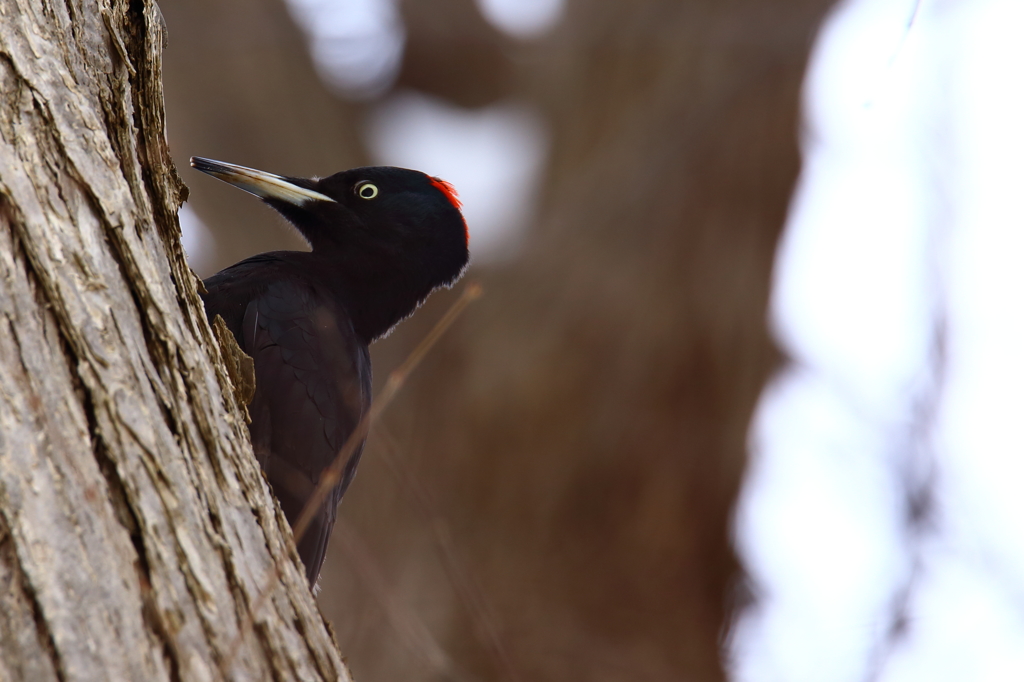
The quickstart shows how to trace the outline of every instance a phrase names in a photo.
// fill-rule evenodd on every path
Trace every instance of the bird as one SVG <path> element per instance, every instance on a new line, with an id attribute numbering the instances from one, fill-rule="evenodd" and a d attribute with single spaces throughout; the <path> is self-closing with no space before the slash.
<path id="1" fill-rule="evenodd" d="M 255 393 L 250 404 L 250 434 L 254 453 L 289 523 L 293 527 L 320 480 L 370 407 L 372 375 L 369 346 L 409 315 L 438 287 L 451 287 L 465 271 L 469 258 L 469 235 L 458 194 L 449 182 L 416 170 L 385 166 L 354 168 L 322 178 L 289 177 L 201 157 L 191 157 L 190 166 L 256 196 L 284 217 L 310 245 L 311 251 L 276 251 L 252 256 L 204 280 L 203 300 L 210 323 L 219 314 L 243 351 L 254 359 Z M 338 506 L 353 478 L 364 445 L 361 441 L 345 464 L 340 480 L 325 498 L 297 546 L 311 588 L 316 590 Z"/>

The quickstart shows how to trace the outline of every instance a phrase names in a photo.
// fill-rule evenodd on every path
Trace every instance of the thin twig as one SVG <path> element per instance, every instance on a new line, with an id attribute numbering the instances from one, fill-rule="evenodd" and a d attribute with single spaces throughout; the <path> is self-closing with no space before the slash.
<path id="1" fill-rule="evenodd" d="M 333 534 L 334 539 L 352 562 L 352 566 L 362 583 L 377 600 L 394 630 L 410 650 L 428 666 L 431 673 L 438 673 L 448 680 L 468 680 L 472 679 L 457 667 L 417 613 L 402 602 L 384 579 L 382 571 L 371 550 L 355 528 L 340 518 Z"/>
<path id="2" fill-rule="evenodd" d="M 474 282 L 467 285 L 459 298 L 408 356 L 389 376 L 380 394 L 349 436 L 332 463 L 322 474 L 315 490 L 304 506 L 299 518 L 292 527 L 294 542 L 298 545 L 322 503 L 330 491 L 340 480 L 346 463 L 365 437 L 372 423 L 376 421 L 392 401 L 411 373 L 468 305 L 482 295 L 482 287 Z M 281 562 L 275 560 L 274 568 L 250 609 L 244 622 L 232 644 L 223 665 L 224 670 L 230 668 L 244 638 L 254 627 L 256 617 L 283 573 Z"/>
<path id="3" fill-rule="evenodd" d="M 489 604 L 482 589 L 458 555 L 455 542 L 447 525 L 436 509 L 436 505 L 428 491 L 400 460 L 397 443 L 385 429 L 378 427 L 375 432 L 381 446 L 376 450 L 403 487 L 409 492 L 421 516 L 427 519 L 445 571 L 465 609 L 468 613 L 478 640 L 493 658 L 497 666 L 502 669 L 509 680 L 517 682 L 519 678 L 507 648 L 502 640 Z"/>

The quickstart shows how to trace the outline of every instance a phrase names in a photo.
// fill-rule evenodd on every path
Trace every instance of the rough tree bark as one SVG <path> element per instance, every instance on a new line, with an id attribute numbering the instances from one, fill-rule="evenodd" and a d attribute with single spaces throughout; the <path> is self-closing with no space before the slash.
<path id="1" fill-rule="evenodd" d="M 287 529 L 252 456 L 240 407 L 180 248 L 176 212 L 186 193 L 165 148 L 161 73 L 164 24 L 154 0 L 66 0 L 5 0 L 0 7 L 0 680 L 94 680 L 349 679 L 346 669 L 306 584 Z M 283 567 L 281 577 L 233 656 L 230 651 L 275 563 Z"/>

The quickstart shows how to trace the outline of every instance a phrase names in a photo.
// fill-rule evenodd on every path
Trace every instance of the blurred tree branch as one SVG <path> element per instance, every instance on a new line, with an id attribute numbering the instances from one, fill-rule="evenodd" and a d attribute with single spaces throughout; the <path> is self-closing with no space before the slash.
<path id="1" fill-rule="evenodd" d="M 358 133 L 359 109 L 334 97 L 321 83 L 309 55 L 304 37 L 281 0 L 176 0 L 163 6 L 172 39 L 165 55 L 164 82 L 166 90 L 171 152 L 179 167 L 185 167 L 191 154 L 227 160 L 279 173 L 303 176 L 331 174 L 341 169 L 369 164 Z M 282 220 L 272 211 L 242 192 L 226 192 L 216 183 L 197 182 L 190 195 L 189 204 L 215 233 L 217 244 L 216 255 L 198 275 L 206 276 L 255 253 L 282 249 L 301 250 L 308 247 L 293 229 L 282 229 Z"/>
<path id="2" fill-rule="evenodd" d="M 176 212 L 186 192 L 171 163 L 165 141 L 161 60 L 165 31 L 159 9 L 152 0 L 44 2 L 12 0 L 0 14 L 0 288 L 0 679 L 93 680 L 348 679 L 347 671 L 310 594 L 286 527 L 250 452 L 243 419 L 180 246 Z M 280 565 L 281 579 L 232 662 L 224 658 L 265 578 Z"/>

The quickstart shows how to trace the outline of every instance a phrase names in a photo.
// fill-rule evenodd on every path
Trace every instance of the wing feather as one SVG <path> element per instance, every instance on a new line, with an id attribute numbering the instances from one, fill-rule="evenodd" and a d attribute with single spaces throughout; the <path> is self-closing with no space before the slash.
<path id="1" fill-rule="evenodd" d="M 302 281 L 285 280 L 273 283 L 248 303 L 241 325 L 242 348 L 255 359 L 256 391 L 250 411 L 253 417 L 250 428 L 254 449 L 290 523 L 294 523 L 326 467 L 331 464 L 370 405 L 370 368 L 367 350 L 357 338 L 343 309 Z M 317 580 L 335 518 L 337 505 L 351 480 L 362 449 L 361 443 L 347 464 L 342 481 L 331 491 L 314 523 L 297 545 L 312 584 Z"/>

